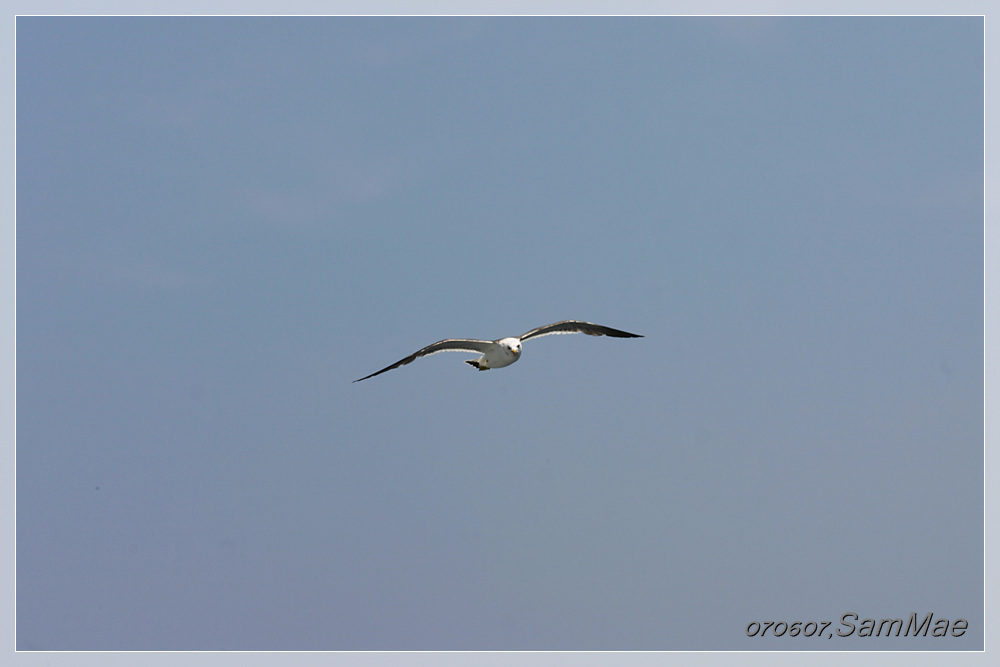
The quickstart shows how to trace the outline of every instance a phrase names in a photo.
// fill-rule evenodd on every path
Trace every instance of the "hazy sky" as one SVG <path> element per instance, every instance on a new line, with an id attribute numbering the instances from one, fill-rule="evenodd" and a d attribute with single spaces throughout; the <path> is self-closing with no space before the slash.
<path id="1" fill-rule="evenodd" d="M 24 650 L 373 650 L 983 649 L 983 19 L 979 18 L 21 18 L 17 19 L 17 648 Z M 498 338 L 570 317 L 644 334 L 635 340 L 562 336 L 529 341 L 517 365 L 481 374 L 454 353 L 437 355 L 356 385 L 351 382 L 443 337 Z M 753 621 L 839 622 L 842 615 L 908 618 L 911 613 L 969 621 L 961 638 L 749 638 Z"/>

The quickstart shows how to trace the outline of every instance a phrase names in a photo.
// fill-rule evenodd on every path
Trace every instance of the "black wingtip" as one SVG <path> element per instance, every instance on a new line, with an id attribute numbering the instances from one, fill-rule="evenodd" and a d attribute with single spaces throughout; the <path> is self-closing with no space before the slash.
<path id="1" fill-rule="evenodd" d="M 594 335 L 605 335 L 610 337 L 625 338 L 640 338 L 644 336 L 621 330 L 608 327 L 597 326 L 597 329 L 594 333 Z"/>

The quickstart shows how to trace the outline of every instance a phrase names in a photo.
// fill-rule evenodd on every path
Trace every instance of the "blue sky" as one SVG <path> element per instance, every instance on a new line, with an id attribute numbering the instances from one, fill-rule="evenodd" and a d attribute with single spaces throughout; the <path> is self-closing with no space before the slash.
<path id="1" fill-rule="evenodd" d="M 149 18 L 21 18 L 17 19 L 17 513 L 17 644 L 20 649 L 93 650 L 525 650 L 982 649 L 983 641 L 983 23 L 981 18 Z M 359 384 L 350 383 L 442 337 L 498 338 L 570 317 L 644 334 L 636 341 L 561 335 L 528 342 L 516 366 L 479 374 L 454 354 L 440 354 Z M 845 612 L 878 618 L 927 613 L 970 621 L 963 639 L 750 639 L 744 629 L 754 620 L 838 621 Z"/>

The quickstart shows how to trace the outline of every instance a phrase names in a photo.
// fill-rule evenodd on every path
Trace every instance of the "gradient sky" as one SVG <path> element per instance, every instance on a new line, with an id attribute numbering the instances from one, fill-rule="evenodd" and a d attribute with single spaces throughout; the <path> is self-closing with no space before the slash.
<path id="1" fill-rule="evenodd" d="M 983 20 L 979 18 L 21 18 L 17 19 L 17 648 L 24 650 L 510 650 L 983 649 Z M 635 340 L 563 336 L 530 341 L 516 366 L 480 374 L 454 353 L 434 356 L 356 385 L 350 382 L 444 337 L 498 338 L 570 317 L 644 334 Z M 747 638 L 751 621 L 833 621 L 852 611 L 864 619 L 924 615 L 969 619 L 965 637 L 943 639 Z"/>

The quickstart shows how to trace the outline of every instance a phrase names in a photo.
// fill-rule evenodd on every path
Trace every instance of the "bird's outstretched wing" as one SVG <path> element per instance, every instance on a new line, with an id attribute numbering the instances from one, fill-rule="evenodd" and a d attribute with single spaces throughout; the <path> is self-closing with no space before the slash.
<path id="1" fill-rule="evenodd" d="M 374 373 L 354 381 L 358 382 L 410 363 L 419 358 L 440 352 L 449 351 L 461 351 L 479 353 L 484 353 L 496 343 L 490 341 L 471 339 L 445 339 L 432 344 L 393 364 Z"/>
<path id="2" fill-rule="evenodd" d="M 533 329 L 519 337 L 522 342 L 531 338 L 555 334 L 561 334 L 582 333 L 594 336 L 603 336 L 626 338 L 643 337 L 643 336 L 583 321 L 566 320 Z"/>

